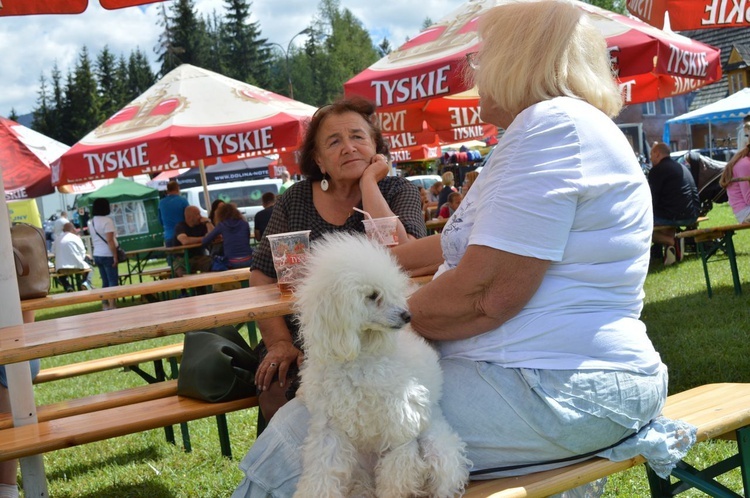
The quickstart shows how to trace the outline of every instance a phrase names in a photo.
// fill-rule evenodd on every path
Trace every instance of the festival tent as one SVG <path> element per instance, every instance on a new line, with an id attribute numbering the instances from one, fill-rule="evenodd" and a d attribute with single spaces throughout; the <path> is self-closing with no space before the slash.
<path id="1" fill-rule="evenodd" d="M 670 143 L 670 125 L 675 124 L 689 124 L 687 125 L 709 123 L 709 143 L 711 143 L 711 124 L 715 124 L 733 122 L 741 122 L 746 115 L 750 113 L 750 88 L 745 88 L 725 98 L 707 105 L 695 110 L 668 120 L 664 123 L 663 140 L 666 143 Z"/>
<path id="2" fill-rule="evenodd" d="M 79 197 L 76 202 L 76 207 L 91 206 L 96 199 L 105 198 L 110 202 L 110 216 L 116 224 L 118 241 L 126 251 L 143 248 L 159 246 L 163 244 L 163 229 L 158 217 L 159 191 L 153 188 L 138 183 L 130 179 L 116 178 L 111 183 L 92 192 Z"/>

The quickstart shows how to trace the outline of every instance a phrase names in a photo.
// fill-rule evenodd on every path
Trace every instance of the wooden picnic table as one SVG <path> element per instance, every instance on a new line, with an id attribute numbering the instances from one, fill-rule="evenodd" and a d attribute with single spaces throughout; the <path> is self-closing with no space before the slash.
<path id="1" fill-rule="evenodd" d="M 438 233 L 443 229 L 446 224 L 448 220 L 447 218 L 435 218 L 437 219 L 432 219 L 425 222 L 425 225 L 429 233 L 433 234 Z"/>
<path id="2" fill-rule="evenodd" d="M 736 260 L 736 253 L 733 241 L 733 238 L 736 231 L 743 230 L 750 228 L 750 224 L 735 224 L 706 228 L 702 228 L 681 232 L 677 234 L 677 238 L 685 238 L 690 237 L 694 238 L 697 250 L 702 262 L 707 289 L 708 297 L 712 298 L 712 289 L 709 276 L 708 265 L 709 260 L 720 251 L 726 255 L 730 265 L 730 270 L 732 275 L 735 295 L 741 295 L 742 293 L 739 271 Z"/>
<path id="3" fill-rule="evenodd" d="M 155 253 L 161 253 L 170 254 L 182 252 L 185 259 L 186 272 L 190 274 L 189 250 L 204 247 L 201 243 L 171 246 L 162 246 L 126 251 L 126 255 L 128 255 L 127 265 L 128 277 L 129 282 L 132 283 L 132 277 L 137 274 L 141 283 L 142 281 L 142 273 L 147 262 Z M 174 278 L 174 268 L 172 264 L 172 275 Z M 135 257 L 135 262 L 131 263 L 132 257 Z"/>
<path id="4" fill-rule="evenodd" d="M 276 284 L 271 284 L 130 307 L 92 313 L 84 315 L 63 317 L 44 321 L 0 327 L 0 364 L 22 367 L 16 364 L 36 359 L 139 341 L 224 325 L 243 323 L 292 313 L 294 297 L 281 295 Z M 9 386 L 10 402 L 14 415 L 14 423 L 23 426 L 37 423 L 35 396 L 30 380 L 21 378 L 19 384 L 14 384 L 12 378 Z M 33 488 L 46 489 L 43 467 L 40 459 L 33 457 L 22 462 L 22 473 Z M 415 283 L 421 284 L 430 280 L 432 276 L 412 278 Z"/>
<path id="5" fill-rule="evenodd" d="M 248 322 L 292 313 L 294 297 L 281 295 L 276 284 L 259 286 L 111 310 L 17 325 L 0 328 L 0 364 L 15 363 L 35 359 L 178 334 L 199 329 Z M 415 283 L 421 284 L 431 280 L 431 276 L 412 278 Z"/>
<path id="6" fill-rule="evenodd" d="M 224 325 L 241 323 L 291 313 L 293 298 L 281 296 L 276 284 L 268 285 L 191 297 L 75 316 L 5 327 L 0 335 L 0 364 L 14 363 L 35 359 L 155 338 Z"/>

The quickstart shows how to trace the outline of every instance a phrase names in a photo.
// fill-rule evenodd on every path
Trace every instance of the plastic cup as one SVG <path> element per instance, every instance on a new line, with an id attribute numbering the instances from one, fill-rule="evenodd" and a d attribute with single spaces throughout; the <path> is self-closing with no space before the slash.
<path id="1" fill-rule="evenodd" d="M 301 277 L 302 266 L 305 261 L 307 253 L 309 249 L 309 238 L 310 230 L 282 233 L 267 236 L 269 241 L 274 265 L 277 275 L 277 281 L 279 289 L 282 295 L 291 295 L 295 284 Z"/>
<path id="2" fill-rule="evenodd" d="M 391 217 L 364 219 L 363 222 L 367 236 L 372 240 L 384 246 L 393 246 L 398 245 L 398 233 L 397 229 L 398 225 L 398 216 L 393 216 Z"/>

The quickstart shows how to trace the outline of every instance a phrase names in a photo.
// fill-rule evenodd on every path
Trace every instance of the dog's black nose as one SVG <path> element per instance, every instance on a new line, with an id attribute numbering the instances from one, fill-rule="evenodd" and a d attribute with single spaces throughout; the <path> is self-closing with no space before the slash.
<path id="1" fill-rule="evenodd" d="M 404 311 L 401 313 L 401 317 L 404 322 L 405 323 L 409 323 L 411 319 L 411 315 L 410 312 L 406 311 Z"/>

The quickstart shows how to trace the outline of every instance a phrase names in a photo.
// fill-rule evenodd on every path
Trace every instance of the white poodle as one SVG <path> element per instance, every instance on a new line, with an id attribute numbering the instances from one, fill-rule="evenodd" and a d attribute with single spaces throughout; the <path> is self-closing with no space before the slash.
<path id="1" fill-rule="evenodd" d="M 301 371 L 300 396 L 312 416 L 303 450 L 303 472 L 298 484 L 295 497 L 452 497 L 461 495 L 468 477 L 468 461 L 464 454 L 464 444 L 446 422 L 439 407 L 442 387 L 442 374 L 436 353 L 428 343 L 406 326 L 411 317 L 405 305 L 409 281 L 387 249 L 375 245 L 362 236 L 331 234 L 315 245 L 306 265 L 306 277 L 297 290 L 297 305 L 306 358 Z"/>

